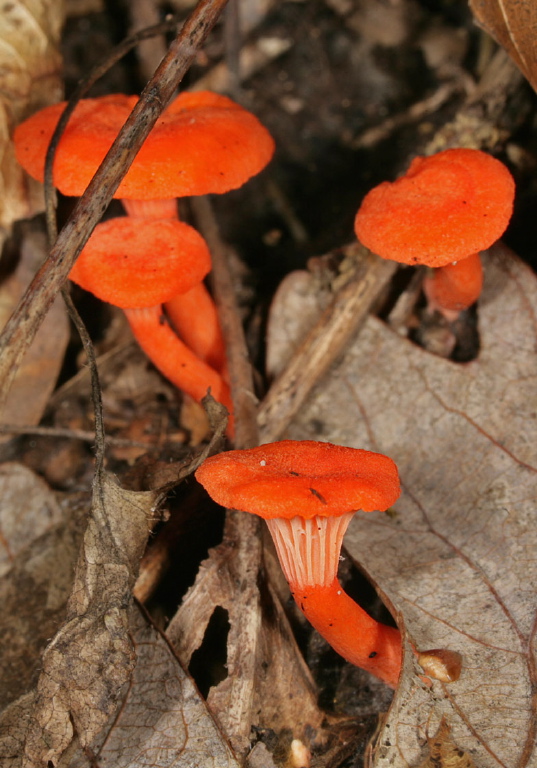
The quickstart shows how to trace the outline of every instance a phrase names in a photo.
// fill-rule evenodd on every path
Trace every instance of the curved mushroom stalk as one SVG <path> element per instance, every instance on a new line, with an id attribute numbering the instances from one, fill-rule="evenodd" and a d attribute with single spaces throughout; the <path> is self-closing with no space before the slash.
<path id="1" fill-rule="evenodd" d="M 165 310 L 179 336 L 196 354 L 202 360 L 227 378 L 227 364 L 225 346 L 217 311 L 216 306 L 204 283 L 201 282 L 188 291 L 177 295 L 165 303 Z"/>
<path id="2" fill-rule="evenodd" d="M 184 344 L 168 324 L 163 309 L 163 303 L 182 291 L 188 291 L 202 280 L 210 268 L 210 254 L 202 237 L 191 227 L 174 219 L 146 220 L 141 230 L 135 218 L 127 216 L 98 225 L 82 251 L 70 274 L 72 280 L 101 299 L 124 309 L 135 336 L 143 349 L 161 372 L 178 387 L 200 401 L 210 388 L 214 397 L 231 411 L 231 398 L 228 386 L 222 376 Z M 155 251 L 160 254 L 158 261 L 152 256 Z M 230 421 L 229 434 L 233 430 Z"/>
<path id="3" fill-rule="evenodd" d="M 479 252 L 458 261 L 436 269 L 425 278 L 423 286 L 430 308 L 435 309 L 445 315 L 448 320 L 456 319 L 459 312 L 470 307 L 480 296 L 483 284 L 483 269 Z"/>
<path id="4" fill-rule="evenodd" d="M 344 659 L 376 676 L 393 688 L 397 686 L 402 660 L 401 636 L 398 629 L 379 623 L 367 614 L 342 588 L 337 579 L 327 586 L 316 585 L 305 586 L 289 584 L 296 603 L 311 624 Z"/>
<path id="5" fill-rule="evenodd" d="M 290 519 L 280 518 L 266 519 L 275 545 L 281 565 L 296 603 L 311 624 L 344 659 L 375 675 L 392 687 L 396 687 L 400 671 L 402 654 L 400 632 L 396 628 L 381 624 L 368 615 L 342 588 L 337 579 L 337 570 L 343 537 L 354 512 L 334 517 L 315 516 L 307 519 L 297 516 Z"/>
<path id="6" fill-rule="evenodd" d="M 347 660 L 371 672 L 393 687 L 397 684 L 401 663 L 401 638 L 398 630 L 376 622 L 344 592 L 336 578 L 342 539 L 355 510 L 385 510 L 399 498 L 400 488 L 397 468 L 391 459 L 381 454 L 322 442 L 288 440 L 244 450 L 228 451 L 207 459 L 196 472 L 196 477 L 215 501 L 226 506 L 257 514 L 267 521 L 281 564 L 297 604 L 318 632 Z"/>
<path id="7" fill-rule="evenodd" d="M 165 304 L 166 313 L 180 337 L 193 351 L 198 357 L 227 378 L 227 363 L 225 345 L 221 329 L 216 306 L 204 283 L 200 282 L 190 290 L 176 295 Z M 121 202 L 130 217 L 157 221 L 169 218 L 179 220 L 176 198 L 166 199 L 142 200 L 125 199 Z"/>
<path id="8" fill-rule="evenodd" d="M 164 315 L 163 309 L 161 305 L 152 307 L 129 309 L 124 310 L 130 326 L 137 341 L 146 354 L 163 375 L 180 389 L 199 401 L 206 395 L 209 389 L 216 400 L 226 406 L 230 414 L 230 425 L 227 430 L 232 434 L 232 403 L 229 387 L 219 373 L 198 358 L 177 336 L 168 324 Z"/>

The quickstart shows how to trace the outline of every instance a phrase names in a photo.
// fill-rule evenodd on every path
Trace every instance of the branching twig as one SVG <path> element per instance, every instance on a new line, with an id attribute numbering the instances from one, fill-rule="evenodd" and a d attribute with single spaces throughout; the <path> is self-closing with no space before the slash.
<path id="1" fill-rule="evenodd" d="M 141 42 L 154 36 L 175 30 L 179 23 L 175 17 L 154 26 L 138 31 L 126 38 L 115 47 L 105 61 L 98 64 L 89 75 L 80 82 L 69 99 L 52 135 L 45 159 L 44 181 L 45 197 L 45 208 L 47 224 L 47 230 L 50 244 L 54 243 L 57 238 L 56 211 L 53 178 L 53 162 L 56 150 L 70 118 L 80 99 L 84 98 L 96 82 L 103 76 L 131 50 Z"/>
<path id="2" fill-rule="evenodd" d="M 385 261 L 368 252 L 352 278 L 337 292 L 329 305 L 294 355 L 290 363 L 272 385 L 259 410 L 258 419 L 262 441 L 267 442 L 279 439 L 292 419 L 306 399 L 313 387 L 342 352 L 350 339 L 358 333 L 374 301 L 387 284 L 397 268 L 395 262 Z"/>

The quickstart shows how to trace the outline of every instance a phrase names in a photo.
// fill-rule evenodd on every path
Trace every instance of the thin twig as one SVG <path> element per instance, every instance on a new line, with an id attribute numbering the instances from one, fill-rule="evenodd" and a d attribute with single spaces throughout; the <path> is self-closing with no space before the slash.
<path id="1" fill-rule="evenodd" d="M 240 65 L 241 33 L 240 12 L 240 8 L 238 0 L 230 0 L 224 15 L 224 32 L 225 54 L 225 62 L 227 66 L 229 78 L 229 88 L 230 94 L 235 100 L 240 101 L 240 84 L 241 80 Z"/>
<path id="2" fill-rule="evenodd" d="M 378 258 L 364 249 L 364 256 L 360 261 L 354 275 L 336 294 L 295 354 L 287 367 L 274 382 L 259 409 L 258 420 L 262 442 L 268 442 L 281 438 L 287 427 L 315 385 L 340 355 L 350 339 L 356 335 L 363 324 L 373 303 L 390 280 L 397 267 L 396 263 Z"/>
<path id="3" fill-rule="evenodd" d="M 102 396 L 94 348 L 87 329 L 72 300 L 69 287 L 65 284 L 61 290 L 63 299 L 70 317 L 78 333 L 88 360 L 91 379 L 91 389 L 95 423 L 95 479 L 100 478 L 104 469 L 105 453 L 105 432 L 103 414 Z"/>
<path id="4" fill-rule="evenodd" d="M 166 56 L 142 94 L 103 162 L 58 237 L 46 262 L 36 275 L 0 336 L 0 408 L 4 406 L 8 391 L 25 351 L 31 343 L 42 320 L 60 289 L 91 232 L 100 219 L 140 148 L 162 112 L 166 107 L 199 48 L 212 28 L 228 0 L 201 0 L 171 45 Z"/>
<path id="5" fill-rule="evenodd" d="M 59 142 L 72 115 L 78 103 L 90 90 L 97 81 L 102 77 L 130 51 L 140 43 L 152 37 L 176 30 L 180 22 L 177 18 L 173 17 L 157 25 L 139 31 L 122 40 L 110 53 L 103 62 L 99 63 L 86 78 L 81 81 L 71 95 L 59 119 L 50 141 L 45 158 L 44 182 L 45 198 L 45 209 L 48 235 L 50 245 L 56 241 L 57 233 L 55 196 L 53 180 L 53 161 Z"/>
<path id="6" fill-rule="evenodd" d="M 226 346 L 226 354 L 229 367 L 231 388 L 235 419 L 235 447 L 243 449 L 257 445 L 260 440 L 257 425 L 257 400 L 254 394 L 253 373 L 241 320 L 237 305 L 233 282 L 230 272 L 226 253 L 227 247 L 220 237 L 218 226 L 209 201 L 207 197 L 194 197 L 190 202 L 199 227 L 209 247 L 212 257 L 211 283 Z"/>
<path id="7" fill-rule="evenodd" d="M 82 442 L 95 443 L 95 432 L 90 430 L 86 430 L 67 428 L 30 425 L 20 425 L 5 423 L 0 423 L 0 434 L 23 435 L 31 435 L 41 437 L 75 440 Z M 106 444 L 112 447 L 123 448 L 140 448 L 148 451 L 161 451 L 161 446 L 149 443 L 122 438 L 118 438 L 106 436 L 105 440 Z"/>

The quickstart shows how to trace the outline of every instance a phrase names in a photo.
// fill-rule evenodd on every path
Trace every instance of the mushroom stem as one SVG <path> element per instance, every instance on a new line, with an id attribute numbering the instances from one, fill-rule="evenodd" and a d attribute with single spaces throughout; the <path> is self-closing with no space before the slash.
<path id="1" fill-rule="evenodd" d="M 173 198 L 140 200 L 132 199 L 122 199 L 123 206 L 128 215 L 136 218 L 155 219 L 178 218 L 177 205 L 177 199 Z"/>
<path id="2" fill-rule="evenodd" d="M 400 672 L 402 656 L 400 631 L 395 628 L 379 623 L 367 614 L 342 588 L 336 578 L 330 585 L 310 585 L 290 584 L 291 591 L 298 606 L 311 624 L 341 656 L 351 663 L 370 672 L 392 687 L 396 688 Z"/>
<path id="3" fill-rule="evenodd" d="M 336 577 L 342 540 L 354 512 L 360 509 L 366 512 L 388 509 L 399 497 L 401 489 L 396 465 L 389 457 L 373 452 L 321 442 L 284 440 L 243 450 L 229 451 L 207 458 L 196 472 L 196 477 L 213 499 L 224 506 L 257 514 L 267 521 L 281 564 L 298 606 L 321 635 L 347 660 L 371 672 L 393 687 L 397 685 L 401 664 L 401 638 L 398 630 L 376 622 L 343 591 Z"/>
<path id="4" fill-rule="evenodd" d="M 337 572 L 342 541 L 354 512 L 334 517 L 314 516 L 308 519 L 298 516 L 290 518 L 272 518 L 266 520 L 274 542 L 281 565 L 296 603 L 312 625 L 343 658 L 375 675 L 392 687 L 396 687 L 401 665 L 401 638 L 399 630 L 377 622 L 346 594 L 337 580 Z"/>
<path id="5" fill-rule="evenodd" d="M 424 280 L 424 290 L 431 308 L 446 314 L 445 310 L 457 313 L 469 307 L 476 302 L 480 295 L 483 283 L 483 270 L 479 252 L 445 266 L 436 268 Z"/>
<path id="6" fill-rule="evenodd" d="M 228 431 L 232 435 L 232 405 L 229 387 L 215 370 L 199 359 L 178 337 L 167 323 L 164 315 L 162 305 L 150 307 L 124 310 L 134 335 L 140 346 L 158 369 L 177 387 L 199 401 L 206 395 L 209 387 L 214 398 L 228 409 L 230 416 Z"/>
<path id="7" fill-rule="evenodd" d="M 201 282 L 188 291 L 177 295 L 165 304 L 166 313 L 175 329 L 181 338 L 197 355 L 201 359 L 217 371 L 225 376 L 226 366 L 225 346 L 218 318 L 217 310 L 214 302 L 203 282 Z M 194 318 L 199 318 L 201 322 L 194 322 Z"/>
<path id="8" fill-rule="evenodd" d="M 178 294 L 165 304 L 166 312 L 179 336 L 195 353 L 198 357 L 220 373 L 226 375 L 226 356 L 225 345 L 220 325 L 216 306 L 204 284 L 200 283 L 189 292 Z M 164 199 L 144 200 L 122 199 L 123 205 L 128 215 L 135 218 L 158 220 L 169 218 L 179 220 L 176 198 Z"/>

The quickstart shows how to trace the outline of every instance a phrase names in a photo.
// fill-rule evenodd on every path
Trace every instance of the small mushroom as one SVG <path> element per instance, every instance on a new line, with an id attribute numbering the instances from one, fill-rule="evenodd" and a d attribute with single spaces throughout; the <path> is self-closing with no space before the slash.
<path id="1" fill-rule="evenodd" d="M 209 194 L 221 194 L 240 187 L 251 177 L 261 171 L 270 160 L 274 151 L 274 140 L 255 116 L 225 96 L 205 91 L 181 93 L 162 114 L 114 195 L 121 199 L 129 215 L 160 219 L 177 217 L 176 197 Z M 78 196 L 83 193 L 136 103 L 139 97 L 114 94 L 97 98 L 81 100 L 75 109 L 59 142 L 53 165 L 54 184 L 65 195 Z M 183 293 L 172 296 L 166 304 L 167 313 L 182 339 L 204 360 L 219 370 L 224 369 L 225 353 L 216 310 L 202 281 L 191 288 L 187 305 L 183 306 Z M 43 181 L 46 152 L 54 130 L 66 104 L 62 102 L 45 108 L 24 121 L 14 131 L 14 141 L 17 160 L 32 177 Z M 203 307 L 204 327 L 192 321 L 191 306 Z"/>
<path id="2" fill-rule="evenodd" d="M 137 201 L 148 201 L 148 217 L 167 218 L 171 209 L 168 203 L 163 216 L 156 201 L 201 194 L 220 194 L 239 187 L 265 167 L 274 153 L 274 140 L 255 116 L 227 97 L 205 91 L 191 93 L 181 93 L 162 114 L 118 188 L 114 196 L 135 207 Z M 83 193 L 138 100 L 137 96 L 114 94 L 97 98 L 80 100 L 58 145 L 53 167 L 54 184 L 65 195 L 78 196 Z M 46 107 L 32 116 L 15 128 L 14 139 L 17 159 L 32 177 L 43 181 L 45 156 L 51 137 L 66 104 L 62 102 Z"/>
<path id="3" fill-rule="evenodd" d="M 355 511 L 386 510 L 401 495 L 397 468 L 391 459 L 381 454 L 322 442 L 286 440 L 249 449 L 225 452 L 207 459 L 196 472 L 196 477 L 214 500 L 224 506 L 259 515 L 267 521 L 283 570 L 296 603 L 310 622 L 338 653 L 353 664 L 369 671 L 392 687 L 396 687 L 401 665 L 401 639 L 399 630 L 375 621 L 345 593 L 336 577 L 343 536 Z"/>
<path id="4" fill-rule="evenodd" d="M 410 265 L 424 264 L 435 269 L 431 277 L 426 278 L 425 291 L 433 308 L 459 311 L 468 307 L 477 300 L 482 288 L 482 269 L 479 252 L 489 248 L 504 232 L 512 214 L 515 187 L 511 174 L 501 162 L 482 151 L 470 149 L 449 149 L 431 156 L 415 158 L 406 173 L 394 182 L 384 182 L 370 191 L 363 200 L 355 219 L 355 231 L 359 241 L 379 256 Z"/>
<path id="5" fill-rule="evenodd" d="M 206 395 L 209 387 L 214 397 L 231 411 L 231 399 L 228 387 L 220 374 L 196 356 L 179 338 L 170 327 L 165 318 L 162 305 L 169 297 L 188 290 L 205 276 L 211 267 L 210 255 L 204 240 L 193 228 L 182 222 L 172 219 L 147 221 L 142 228 L 131 216 L 112 219 L 97 226 L 70 273 L 70 279 L 102 300 L 123 308 L 134 335 L 141 347 L 159 370 L 180 389 L 199 401 Z M 159 254 L 158 260 L 153 256 L 156 250 Z"/>

